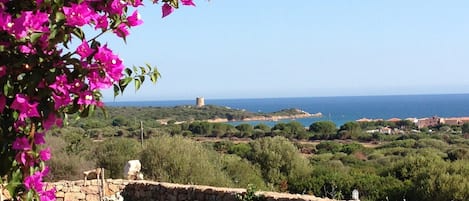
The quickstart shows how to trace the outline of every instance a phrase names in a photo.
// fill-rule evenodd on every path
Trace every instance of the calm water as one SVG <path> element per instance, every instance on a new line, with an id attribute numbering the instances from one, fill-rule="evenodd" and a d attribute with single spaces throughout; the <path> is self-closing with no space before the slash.
<path id="1" fill-rule="evenodd" d="M 413 117 L 418 118 L 435 116 L 444 117 L 450 117 L 469 116 L 469 94 L 454 94 L 452 95 L 410 95 L 388 96 L 368 96 L 346 97 L 319 97 L 297 98 L 279 98 L 257 99 L 224 99 L 214 100 L 206 99 L 204 103 L 209 104 L 224 106 L 256 112 L 272 112 L 288 108 L 297 108 L 312 113 L 321 112 L 324 116 L 321 118 L 309 118 L 296 120 L 307 126 L 316 121 L 327 120 L 334 121 L 337 125 L 341 125 L 346 122 L 350 121 L 354 121 L 361 118 L 378 118 L 387 119 L 395 117 L 400 118 L 404 118 Z M 107 103 L 108 106 L 170 106 L 195 104 L 195 100 L 188 100 L 186 101 L 163 101 L 141 102 L 117 102 Z M 272 126 L 275 122 L 265 122 Z"/>

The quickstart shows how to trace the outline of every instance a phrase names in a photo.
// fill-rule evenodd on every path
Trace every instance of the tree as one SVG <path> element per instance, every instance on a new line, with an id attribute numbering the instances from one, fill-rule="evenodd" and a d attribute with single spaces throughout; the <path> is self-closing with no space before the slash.
<path id="1" fill-rule="evenodd" d="M 54 189 L 46 190 L 42 181 L 49 169 L 42 163 L 50 159 L 50 150 L 36 145 L 45 144 L 44 133 L 55 125 L 61 125 L 65 114 L 76 114 L 84 118 L 93 113 L 95 109 L 103 107 L 101 90 L 114 86 L 114 95 L 122 94 L 130 82 L 134 82 L 136 90 L 140 87 L 147 76 L 154 83 L 159 76 L 158 71 L 149 65 L 125 69 L 122 59 L 106 45 L 97 40 L 105 33 L 112 33 L 125 41 L 129 33 L 129 28 L 137 26 L 142 23 L 137 9 L 129 9 L 129 7 L 137 8 L 143 5 L 142 0 L 55 1 L 49 0 L 10 0 L 0 2 L 0 18 L 2 22 L 0 29 L 0 84 L 2 88 L 0 95 L 0 144 L 2 148 L 0 152 L 0 176 L 11 196 L 25 200 L 55 200 Z M 162 0 L 162 17 L 169 15 L 179 5 L 179 0 Z M 71 39 L 82 42 L 76 48 L 71 46 Z M 182 5 L 195 5 L 191 0 L 183 0 Z M 88 25 L 94 28 L 85 33 L 82 28 Z M 128 14 L 128 10 L 135 10 Z"/>
<path id="2" fill-rule="evenodd" d="M 271 130 L 271 129 L 268 125 L 261 123 L 259 125 L 258 123 L 255 127 L 254 125 L 254 129 L 258 129 L 262 130 L 266 133 L 270 132 Z"/>
<path id="3" fill-rule="evenodd" d="M 239 137 L 249 137 L 253 134 L 253 130 L 254 130 L 253 126 L 249 124 L 243 123 L 244 124 L 240 124 L 234 127 L 240 131 L 240 133 Z"/>
<path id="4" fill-rule="evenodd" d="M 346 123 L 340 127 L 339 131 L 339 135 L 340 135 L 342 139 L 352 138 L 356 138 L 361 132 L 361 128 L 359 123 L 355 122 L 348 122 Z"/>
<path id="5" fill-rule="evenodd" d="M 469 123 L 465 123 L 463 124 L 461 130 L 462 128 L 462 134 L 466 134 L 469 133 Z"/>
<path id="6" fill-rule="evenodd" d="M 147 141 L 146 146 L 142 151 L 140 155 L 140 159 L 142 164 L 142 170 L 143 174 L 150 179 L 161 181 L 188 184 L 227 186 L 232 185 L 231 181 L 228 177 L 222 170 L 222 165 L 216 152 L 208 150 L 198 143 L 184 138 L 180 136 L 176 136 L 172 137 L 168 136 L 158 136 Z"/>
<path id="7" fill-rule="evenodd" d="M 318 121 L 320 122 L 316 122 L 312 123 L 309 127 L 309 131 L 317 133 L 326 134 L 335 134 L 337 131 L 337 127 L 334 122 L 330 121 Z"/>
<path id="8" fill-rule="evenodd" d="M 248 159 L 253 163 L 259 165 L 263 177 L 268 184 L 279 186 L 283 182 L 290 182 L 297 181 L 301 178 L 306 177 L 311 171 L 308 161 L 302 157 L 297 148 L 287 139 L 283 137 L 278 136 L 271 138 L 260 138 L 251 143 L 252 150 L 248 156 Z"/>
<path id="9" fill-rule="evenodd" d="M 309 131 L 312 132 L 313 132 L 318 135 L 319 135 L 319 139 L 330 139 L 334 138 L 331 136 L 334 135 L 337 133 L 337 127 L 335 123 L 331 121 L 318 121 L 320 122 L 316 122 L 312 123 L 309 127 Z"/>
<path id="10" fill-rule="evenodd" d="M 122 138 L 112 138 L 100 143 L 96 148 L 95 153 L 96 154 L 97 166 L 106 169 L 109 174 L 110 178 L 123 178 L 123 170 L 126 163 L 130 160 L 138 159 L 138 155 L 140 151 L 140 145 L 138 141 L 133 139 Z"/>

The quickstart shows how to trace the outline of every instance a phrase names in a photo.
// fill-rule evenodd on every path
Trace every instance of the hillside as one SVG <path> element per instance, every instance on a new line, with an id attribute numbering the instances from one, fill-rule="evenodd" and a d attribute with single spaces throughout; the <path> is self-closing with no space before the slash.
<path id="1" fill-rule="evenodd" d="M 238 109 L 234 109 L 227 107 L 211 105 L 200 107 L 185 105 L 186 106 L 164 107 L 108 107 L 106 110 L 110 117 L 125 116 L 126 118 L 149 119 L 157 120 L 163 123 L 170 121 L 182 122 L 195 121 L 203 121 L 205 120 L 213 122 L 244 121 L 260 120 L 269 121 L 274 121 L 282 119 L 292 119 L 312 117 L 317 117 L 321 116 L 321 113 L 313 114 L 297 109 L 286 109 L 270 113 L 257 113 Z M 98 113 L 98 117 L 102 116 Z"/>

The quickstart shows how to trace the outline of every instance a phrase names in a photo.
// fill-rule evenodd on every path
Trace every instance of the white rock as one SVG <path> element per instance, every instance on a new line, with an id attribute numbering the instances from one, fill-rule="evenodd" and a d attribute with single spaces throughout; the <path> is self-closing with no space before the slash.
<path id="1" fill-rule="evenodd" d="M 124 168 L 124 178 L 125 178 L 129 180 L 135 180 L 135 179 L 139 178 L 140 175 L 139 174 L 141 170 L 141 164 L 139 160 L 129 160 Z M 142 176 L 143 178 L 143 175 Z"/>

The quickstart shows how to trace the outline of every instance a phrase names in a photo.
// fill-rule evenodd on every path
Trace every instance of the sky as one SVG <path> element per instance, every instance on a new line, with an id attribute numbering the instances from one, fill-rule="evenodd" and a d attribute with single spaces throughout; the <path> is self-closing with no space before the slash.
<path id="1" fill-rule="evenodd" d="M 104 91 L 105 101 L 117 101 L 186 100 L 201 96 L 209 99 L 299 97 L 352 96 L 410 94 L 438 94 L 469 93 L 469 1 L 465 0 L 378 0 L 324 0 L 272 1 L 194 0 L 196 7 L 182 7 L 169 16 L 162 19 L 160 5 L 153 5 L 148 1 L 140 12 L 145 23 L 131 30 L 126 44 L 115 37 L 105 36 L 108 46 L 121 56 L 127 66 L 150 64 L 157 66 L 162 76 L 155 86 L 147 81 L 137 93 L 132 88 L 114 99 L 111 90 Z"/>

